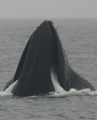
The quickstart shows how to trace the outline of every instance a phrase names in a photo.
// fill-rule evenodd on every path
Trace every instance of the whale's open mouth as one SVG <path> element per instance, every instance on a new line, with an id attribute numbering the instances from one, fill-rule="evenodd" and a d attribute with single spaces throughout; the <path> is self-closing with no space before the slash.
<path id="1" fill-rule="evenodd" d="M 27 96 L 43 94 L 48 94 L 49 92 L 56 91 L 57 93 L 61 93 L 65 91 L 64 90 L 68 91 L 69 90 L 72 88 L 79 90 L 86 88 L 90 88 L 91 90 L 95 90 L 95 89 L 90 83 L 75 72 L 72 69 L 68 63 L 68 61 L 65 53 L 63 49 L 59 38 L 56 30 L 54 27 L 53 23 L 50 21 L 44 21 L 35 31 L 31 36 L 27 43 L 27 44 L 20 59 L 19 63 L 14 76 L 12 80 L 5 86 L 4 90 L 9 90 L 6 88 L 9 88 L 13 94 L 13 95 L 20 96 Z"/>

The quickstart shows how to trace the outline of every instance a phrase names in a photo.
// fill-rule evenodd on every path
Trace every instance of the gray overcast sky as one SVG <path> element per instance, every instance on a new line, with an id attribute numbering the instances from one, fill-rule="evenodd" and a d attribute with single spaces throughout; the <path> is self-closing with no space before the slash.
<path id="1" fill-rule="evenodd" d="M 79 17 L 97 17 L 97 0 L 0 0 L 0 18 L 57 18 L 74 17 L 72 18 Z"/>

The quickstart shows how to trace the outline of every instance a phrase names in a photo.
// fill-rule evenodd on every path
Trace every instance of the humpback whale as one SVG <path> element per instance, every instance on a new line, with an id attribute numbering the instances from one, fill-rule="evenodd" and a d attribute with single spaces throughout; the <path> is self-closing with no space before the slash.
<path id="1" fill-rule="evenodd" d="M 69 64 L 66 54 L 63 48 L 56 29 L 55 28 L 52 22 L 53 21 L 48 21 L 46 20 L 42 22 L 39 27 L 36 28 L 36 29 L 30 37 L 26 45 L 22 54 L 17 68 L 14 76 L 6 85 L 4 88 L 4 92 L 5 91 L 9 90 L 9 86 L 11 89 L 11 91 L 13 95 L 18 96 L 27 96 L 43 94 L 47 94 L 50 92 L 55 91 L 59 91 L 59 89 L 62 91 L 68 91 L 72 88 L 79 90 L 87 88 L 91 89 L 92 91 L 95 90 L 94 86 L 74 71 Z"/>

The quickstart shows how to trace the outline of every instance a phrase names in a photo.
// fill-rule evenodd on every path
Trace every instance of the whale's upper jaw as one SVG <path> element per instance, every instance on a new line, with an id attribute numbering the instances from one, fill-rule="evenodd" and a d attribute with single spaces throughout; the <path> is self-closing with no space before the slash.
<path id="1" fill-rule="evenodd" d="M 48 93 L 53 90 L 54 90 L 54 88 L 51 81 L 50 69 L 52 61 L 53 51 L 54 47 L 54 43 L 55 41 L 51 30 L 47 21 L 45 21 L 39 26 L 30 38 L 28 42 L 29 44 L 27 49 L 25 53 L 22 55 L 26 57 L 19 61 L 21 61 L 20 64 L 20 66 L 22 62 L 24 63 L 21 67 L 19 71 L 21 71 L 20 73 L 18 72 L 17 73 L 19 77 L 19 80 L 17 84 L 12 91 L 14 95 L 25 96 L 27 96 L 37 94 L 44 94 Z M 18 71 L 18 69 L 16 70 Z"/>

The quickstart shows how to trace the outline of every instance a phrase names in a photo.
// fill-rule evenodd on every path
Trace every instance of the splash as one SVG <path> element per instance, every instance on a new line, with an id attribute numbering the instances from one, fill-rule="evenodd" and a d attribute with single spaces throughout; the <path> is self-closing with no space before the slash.
<path id="1" fill-rule="evenodd" d="M 65 91 L 60 85 L 58 81 L 59 80 L 57 80 L 55 75 L 51 73 L 52 81 L 55 91 L 49 93 L 49 97 L 59 97 L 74 96 L 97 96 L 97 91 L 91 91 L 90 89 L 86 89 L 78 90 L 72 88 L 72 89 L 69 90 L 71 91 Z M 17 81 L 16 81 L 11 85 L 4 91 L 0 91 L 0 96 L 12 96 L 13 95 L 12 92 L 11 92 L 14 87 L 17 83 Z M 36 97 L 35 98 L 39 96 L 32 96 L 32 98 Z M 40 97 L 44 97 L 46 96 L 42 96 Z"/>
<path id="2" fill-rule="evenodd" d="M 0 91 L 0 96 L 11 96 L 12 94 L 13 93 L 9 93 L 4 91 Z"/>
<path id="3" fill-rule="evenodd" d="M 89 89 L 85 89 L 81 90 L 71 89 L 71 90 L 67 92 L 67 91 L 62 92 L 64 93 L 60 92 L 62 93 L 56 92 L 51 92 L 49 93 L 49 97 L 60 97 L 73 96 L 97 96 L 97 91 L 92 91 Z M 14 95 L 10 92 L 6 91 L 0 91 L 0 96 L 11 96 Z M 37 96 L 32 96 L 35 97 L 39 97 Z M 41 95 L 41 97 L 42 97 L 42 96 Z M 43 97 L 44 97 L 44 96 L 43 95 Z"/>
<path id="4" fill-rule="evenodd" d="M 64 89 L 64 92 L 60 94 L 61 93 L 55 92 L 51 92 L 50 95 L 52 97 L 60 97 L 73 96 L 97 96 L 97 91 L 91 91 L 90 89 L 86 89 L 78 90 L 72 88 L 72 89 L 69 90 L 71 91 L 65 91 Z"/>

